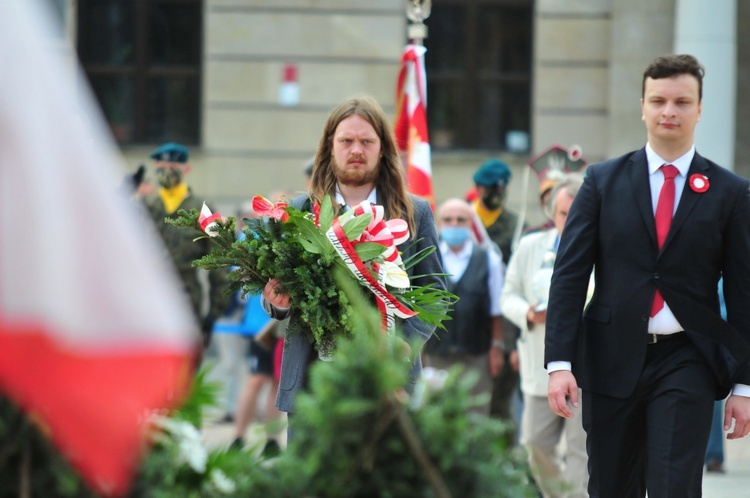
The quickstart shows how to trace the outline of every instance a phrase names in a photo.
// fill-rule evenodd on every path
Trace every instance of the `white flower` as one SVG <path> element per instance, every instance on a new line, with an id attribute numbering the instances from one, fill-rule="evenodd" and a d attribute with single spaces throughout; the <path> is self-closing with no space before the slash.
<path id="1" fill-rule="evenodd" d="M 156 416 L 153 419 L 156 426 L 167 432 L 177 444 L 179 451 L 179 460 L 186 463 L 195 471 L 202 474 L 205 473 L 208 456 L 207 450 L 203 446 L 200 433 L 197 428 L 188 422 L 177 420 L 162 416 Z M 164 438 L 158 436 L 154 438 L 160 442 L 164 442 Z"/>
<path id="2" fill-rule="evenodd" d="M 209 478 L 212 485 L 220 492 L 225 494 L 229 494 L 235 492 L 236 488 L 235 482 L 228 477 L 224 472 L 219 469 L 214 469 L 209 473 Z"/>
<path id="3" fill-rule="evenodd" d="M 385 284 L 395 288 L 402 288 L 400 289 L 408 288 L 410 284 L 409 276 L 402 266 L 390 261 L 385 261 L 382 265 L 381 273 Z"/>
<path id="4" fill-rule="evenodd" d="M 198 441 L 186 439 L 179 442 L 180 459 L 185 462 L 195 471 L 201 474 L 205 473 L 208 456 L 206 449 L 204 448 L 199 439 Z"/>

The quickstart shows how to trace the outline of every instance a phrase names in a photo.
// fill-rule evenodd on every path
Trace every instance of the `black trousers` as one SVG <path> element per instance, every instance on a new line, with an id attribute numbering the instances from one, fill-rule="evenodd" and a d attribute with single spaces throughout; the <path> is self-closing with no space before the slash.
<path id="1" fill-rule="evenodd" d="M 681 337 L 647 346 L 647 357 L 640 380 L 634 393 L 627 399 L 614 398 L 590 392 L 583 392 L 582 421 L 587 434 L 587 449 L 589 457 L 589 494 L 591 498 L 642 498 L 648 493 L 648 498 L 688 498 L 701 496 L 704 457 L 710 431 L 713 403 L 717 393 L 715 378 L 709 366 L 684 332 Z"/>

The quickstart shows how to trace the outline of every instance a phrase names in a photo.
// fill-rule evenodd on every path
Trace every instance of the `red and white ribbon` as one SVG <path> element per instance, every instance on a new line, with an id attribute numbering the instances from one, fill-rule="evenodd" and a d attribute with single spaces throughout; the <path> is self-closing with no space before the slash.
<path id="1" fill-rule="evenodd" d="M 381 272 L 383 265 L 375 265 L 378 278 L 373 277 L 366 265 L 357 254 L 353 243 L 349 241 L 339 220 L 335 218 L 332 225 L 325 235 L 331 242 L 336 252 L 351 272 L 362 282 L 366 285 L 375 296 L 378 308 L 381 314 L 383 326 L 389 333 L 395 329 L 395 316 L 402 318 L 409 318 L 417 314 L 409 309 L 397 300 L 395 296 L 388 292 L 382 282 L 383 276 Z M 364 214 L 365 210 L 361 210 L 360 214 Z M 370 240 L 366 235 L 364 240 Z"/>
<path id="2" fill-rule="evenodd" d="M 374 242 L 387 247 L 383 255 L 384 260 L 392 262 L 397 264 L 401 264 L 401 259 L 396 246 L 408 240 L 409 236 L 408 224 L 403 219 L 384 220 L 384 210 L 383 206 L 372 204 L 368 201 L 364 201 L 353 208 L 353 212 L 355 216 L 366 214 L 372 214 L 372 220 L 359 238 L 357 242 Z"/>
<path id="3" fill-rule="evenodd" d="M 215 220 L 221 220 L 226 221 L 225 217 L 222 217 L 220 213 L 212 213 L 208 207 L 204 201 L 198 220 L 201 229 L 210 237 L 214 237 L 219 234 L 211 229 L 218 226 Z"/>

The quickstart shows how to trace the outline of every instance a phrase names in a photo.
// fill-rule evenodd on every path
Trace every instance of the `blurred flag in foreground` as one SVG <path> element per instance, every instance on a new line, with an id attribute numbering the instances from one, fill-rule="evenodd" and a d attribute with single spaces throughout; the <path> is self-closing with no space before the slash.
<path id="1" fill-rule="evenodd" d="M 124 170 L 97 111 L 73 64 L 64 64 L 63 35 L 54 35 L 38 1 L 0 2 L 0 234 L 0 390 L 31 416 L 84 478 L 103 495 L 124 494 L 145 444 L 143 421 L 151 410 L 166 408 L 178 402 L 188 383 L 198 333 L 174 277 L 157 254 L 155 233 L 138 224 L 135 205 L 128 202 L 118 190 Z"/>
<path id="2" fill-rule="evenodd" d="M 425 47 L 418 45 L 407 45 L 401 59 L 401 68 L 398 79 L 396 101 L 397 116 L 394 128 L 398 146 L 407 169 L 407 178 L 409 191 L 418 196 L 426 199 L 431 203 L 434 211 L 435 203 L 432 181 L 430 147 L 428 138 L 427 123 L 426 75 L 424 67 L 424 59 Z"/>

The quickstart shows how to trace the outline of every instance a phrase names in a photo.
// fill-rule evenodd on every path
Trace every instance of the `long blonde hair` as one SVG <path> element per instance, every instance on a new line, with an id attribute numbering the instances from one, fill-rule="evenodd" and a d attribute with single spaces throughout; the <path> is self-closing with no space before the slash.
<path id="1" fill-rule="evenodd" d="M 384 203 L 387 218 L 400 218 L 406 220 L 413 237 L 415 233 L 414 207 L 406 189 L 405 171 L 402 166 L 393 130 L 382 108 L 374 98 L 368 96 L 345 99 L 332 110 L 325 125 L 316 156 L 312 175 L 310 197 L 319 203 L 327 194 L 335 199 L 337 181 L 332 162 L 333 138 L 336 130 L 341 121 L 353 115 L 360 116 L 373 126 L 381 142 L 382 155 L 378 169 L 376 185 L 380 202 Z"/>

